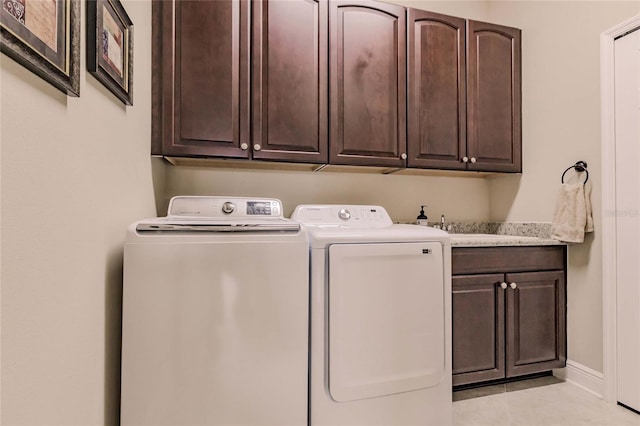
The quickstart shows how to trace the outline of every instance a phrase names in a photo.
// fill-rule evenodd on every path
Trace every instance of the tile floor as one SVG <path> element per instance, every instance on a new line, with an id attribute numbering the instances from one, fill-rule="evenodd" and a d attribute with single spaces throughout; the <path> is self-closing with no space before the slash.
<path id="1" fill-rule="evenodd" d="M 453 420 L 455 426 L 487 425 L 504 426 L 518 425 L 537 426 L 577 426 L 588 425 L 611 426 L 640 426 L 640 416 L 622 407 L 608 403 L 585 390 L 569 382 L 563 382 L 551 376 L 517 382 L 453 392 Z"/>

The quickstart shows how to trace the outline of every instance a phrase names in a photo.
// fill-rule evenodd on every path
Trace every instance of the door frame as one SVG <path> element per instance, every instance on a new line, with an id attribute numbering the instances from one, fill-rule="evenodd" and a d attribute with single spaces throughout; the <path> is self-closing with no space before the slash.
<path id="1" fill-rule="evenodd" d="M 603 398 L 607 401 L 617 404 L 617 358 L 616 303 L 617 284 L 616 269 L 616 211 L 615 198 L 616 191 L 615 170 L 615 125 L 614 96 L 615 90 L 614 57 L 614 45 L 615 39 L 629 32 L 640 28 L 640 14 L 621 23 L 602 33 L 600 37 L 601 75 L 601 148 L 602 176 L 601 180 L 602 192 L 602 278 L 603 300 L 603 381 L 604 393 Z"/>

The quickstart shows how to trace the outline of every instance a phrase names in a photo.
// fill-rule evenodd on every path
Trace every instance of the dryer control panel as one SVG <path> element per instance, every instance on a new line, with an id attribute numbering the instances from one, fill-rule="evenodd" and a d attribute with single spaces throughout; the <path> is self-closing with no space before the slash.
<path id="1" fill-rule="evenodd" d="M 389 226 L 393 224 L 392 220 L 384 208 L 380 206 L 368 205 L 298 205 L 290 218 L 305 225 L 350 227 L 357 228 L 361 227 L 374 228 L 380 228 Z"/>

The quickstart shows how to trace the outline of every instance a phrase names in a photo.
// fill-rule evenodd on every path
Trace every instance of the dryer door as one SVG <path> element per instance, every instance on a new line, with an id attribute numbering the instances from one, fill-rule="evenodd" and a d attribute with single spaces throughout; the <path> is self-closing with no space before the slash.
<path id="1" fill-rule="evenodd" d="M 328 281 L 329 347 L 329 392 L 334 401 L 342 402 L 386 395 L 435 386 L 445 377 L 445 341 L 443 248 L 438 242 L 421 243 L 335 244 L 329 247 Z"/>

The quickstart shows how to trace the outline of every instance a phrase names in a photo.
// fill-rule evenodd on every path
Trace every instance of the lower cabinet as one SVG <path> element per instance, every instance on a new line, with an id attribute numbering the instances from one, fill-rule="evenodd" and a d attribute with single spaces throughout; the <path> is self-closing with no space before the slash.
<path id="1" fill-rule="evenodd" d="M 452 251 L 452 326 L 453 386 L 462 385 L 537 373 L 566 366 L 566 246 L 538 246 L 532 247 L 454 247 Z"/>

